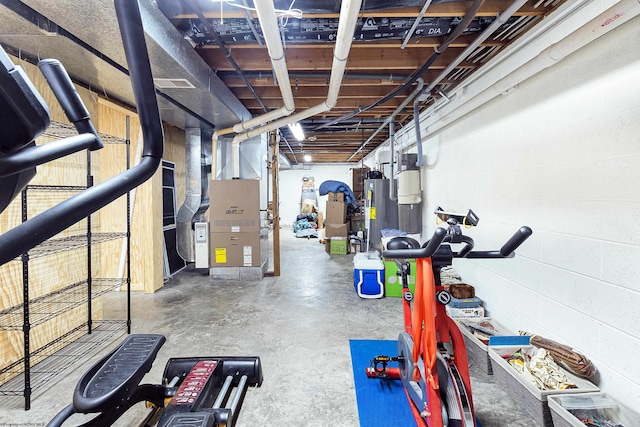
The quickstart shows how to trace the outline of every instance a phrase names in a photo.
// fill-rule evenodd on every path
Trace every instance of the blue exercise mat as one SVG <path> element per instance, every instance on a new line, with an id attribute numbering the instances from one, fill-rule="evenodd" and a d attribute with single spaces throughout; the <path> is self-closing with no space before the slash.
<path id="1" fill-rule="evenodd" d="M 359 419 L 361 427 L 385 427 L 394 426 L 411 427 L 416 426 L 402 383 L 398 380 L 384 380 L 367 378 L 365 371 L 374 357 L 380 355 L 397 356 L 397 341 L 387 340 L 355 340 L 351 339 L 350 347 Z M 476 418 L 476 427 L 482 427 L 480 421 Z M 393 363 L 390 367 L 397 367 L 397 363 Z"/>
<path id="2" fill-rule="evenodd" d="M 397 356 L 397 341 L 385 340 L 350 340 L 350 345 L 352 364 L 359 418 L 361 427 L 416 426 L 415 422 L 401 382 L 397 380 L 391 380 L 371 379 L 366 376 L 366 368 L 370 366 L 370 361 L 376 356 L 380 355 Z M 389 366 L 397 367 L 397 362 Z"/>

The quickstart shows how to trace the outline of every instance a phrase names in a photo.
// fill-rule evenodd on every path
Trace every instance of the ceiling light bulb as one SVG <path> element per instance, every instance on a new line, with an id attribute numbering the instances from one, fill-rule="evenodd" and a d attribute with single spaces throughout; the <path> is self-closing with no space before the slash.
<path id="1" fill-rule="evenodd" d="M 306 162 L 310 162 L 312 159 L 311 155 L 307 154 L 305 154 L 304 157 L 304 161 Z"/>

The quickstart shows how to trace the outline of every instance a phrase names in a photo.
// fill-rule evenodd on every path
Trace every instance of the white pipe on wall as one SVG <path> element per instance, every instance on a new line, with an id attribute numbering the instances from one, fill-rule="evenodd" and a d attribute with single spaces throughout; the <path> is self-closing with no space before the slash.
<path id="1" fill-rule="evenodd" d="M 462 53 L 439 74 L 427 87 L 424 92 L 428 95 L 435 86 L 449 75 L 450 72 L 473 52 L 477 47 L 494 33 L 496 29 L 502 25 L 528 1 L 526 0 L 515 0 L 512 4 L 491 23 L 468 47 L 464 49 Z"/>
<path id="2" fill-rule="evenodd" d="M 464 97 L 462 101 L 456 103 L 457 99 L 447 103 L 427 118 L 427 133 L 433 133 L 486 103 L 499 95 L 504 93 L 525 80 L 562 60 L 569 55 L 608 32 L 614 29 L 640 14 L 640 0 L 623 0 L 599 15 L 563 39 L 545 49 L 530 61 L 509 73 L 491 85 L 478 92 Z"/>
<path id="3" fill-rule="evenodd" d="M 421 114 L 420 126 L 423 131 L 422 140 L 427 140 L 429 133 L 433 133 L 475 109 L 519 83 L 558 61 L 616 27 L 638 15 L 640 7 L 640 0 L 610 0 L 599 2 L 569 2 L 547 18 L 519 41 L 509 47 L 450 93 L 450 101 L 443 98 Z M 395 140 L 408 147 L 415 143 L 415 123 L 413 122 L 401 129 Z M 552 40 L 557 40 L 551 47 L 545 48 L 540 47 Z M 531 52 L 537 45 L 540 50 L 537 56 Z M 536 59 L 540 55 L 545 59 Z M 389 148 L 380 147 L 384 150 Z"/>

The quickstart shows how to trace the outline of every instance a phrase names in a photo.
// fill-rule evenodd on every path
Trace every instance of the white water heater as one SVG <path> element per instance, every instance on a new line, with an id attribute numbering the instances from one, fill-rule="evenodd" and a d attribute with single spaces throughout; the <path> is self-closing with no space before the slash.
<path id="1" fill-rule="evenodd" d="M 422 224 L 421 220 L 422 216 L 422 197 L 419 167 L 417 165 L 418 155 L 414 153 L 406 153 L 398 155 L 397 192 L 398 216 L 398 223 L 399 229 L 410 234 L 417 234 L 421 233 Z"/>

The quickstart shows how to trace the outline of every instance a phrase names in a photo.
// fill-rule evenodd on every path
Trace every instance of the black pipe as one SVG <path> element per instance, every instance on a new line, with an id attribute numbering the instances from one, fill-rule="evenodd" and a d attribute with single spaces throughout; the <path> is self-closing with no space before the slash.
<path id="1" fill-rule="evenodd" d="M 149 61 L 138 3 L 130 0 L 114 0 L 135 98 L 144 141 L 142 158 L 139 164 L 133 168 L 111 178 L 80 193 L 6 232 L 0 238 L 0 265 L 13 259 L 86 217 L 147 180 L 154 174 L 160 162 L 163 152 L 163 134 Z"/>
<path id="2" fill-rule="evenodd" d="M 226 46 L 213 27 L 205 17 L 201 11 L 193 1 L 190 1 L 189 4 L 194 11 L 201 23 L 204 25 L 205 29 L 214 39 L 219 48 L 223 51 L 227 59 L 234 68 L 244 83 L 261 106 L 264 112 L 268 112 L 267 108 L 253 88 L 248 80 L 244 75 L 243 71 L 236 62 L 231 55 L 231 52 L 226 47 Z M 281 82 L 281 84 L 290 84 L 290 82 Z"/>
<path id="3" fill-rule="evenodd" d="M 356 73 L 345 73 L 342 79 L 352 79 L 367 80 L 367 79 L 396 81 L 399 80 L 404 80 L 412 76 L 410 75 L 378 74 Z M 330 73 L 298 72 L 289 72 L 289 78 L 311 78 L 328 79 L 332 76 Z M 265 78 L 270 73 L 273 79 L 273 72 L 259 72 L 244 72 L 244 75 L 248 78 Z M 234 77 L 236 73 L 229 71 L 227 72 L 222 71 L 215 74 L 222 79 Z"/>
<path id="4" fill-rule="evenodd" d="M 432 64 L 467 27 L 476 14 L 478 10 L 484 2 L 484 0 L 475 0 L 474 4 L 467 12 L 462 21 L 458 24 L 453 32 L 449 36 L 442 45 L 435 49 L 435 51 L 420 68 L 413 73 L 406 82 L 401 85 L 379 100 L 365 107 L 361 107 L 318 127 L 314 128 L 313 131 L 317 131 L 346 119 L 348 119 L 362 112 L 367 111 L 384 103 L 392 99 L 412 84 L 425 73 Z"/>

